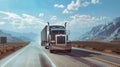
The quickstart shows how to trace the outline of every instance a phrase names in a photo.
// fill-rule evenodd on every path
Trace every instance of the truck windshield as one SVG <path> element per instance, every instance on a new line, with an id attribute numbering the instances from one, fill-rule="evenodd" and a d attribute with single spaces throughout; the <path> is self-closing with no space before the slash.
<path id="1" fill-rule="evenodd" d="M 51 34 L 65 34 L 65 31 L 63 30 L 55 30 L 51 31 Z"/>

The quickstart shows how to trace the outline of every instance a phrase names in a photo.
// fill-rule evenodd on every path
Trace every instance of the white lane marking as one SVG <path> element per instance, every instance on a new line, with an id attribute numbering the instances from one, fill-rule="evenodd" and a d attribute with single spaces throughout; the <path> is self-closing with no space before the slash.
<path id="1" fill-rule="evenodd" d="M 57 67 L 52 61 L 48 55 L 44 52 L 43 51 L 44 54 L 50 62 L 52 65 L 52 67 Z"/>
<path id="2" fill-rule="evenodd" d="M 120 66 L 120 64 L 109 61 L 102 59 L 94 57 L 91 58 L 93 59 L 104 62 L 112 65 L 119 66 Z"/>
<path id="3" fill-rule="evenodd" d="M 20 52 L 15 55 L 11 58 L 6 61 L 6 62 L 1 65 L 1 67 L 3 67 L 11 61 L 20 54 L 25 50 L 28 46 L 26 47 Z"/>
<path id="4" fill-rule="evenodd" d="M 52 67 L 58 67 L 54 64 L 56 63 L 53 63 L 53 62 L 50 58 L 45 52 L 46 51 L 42 51 L 42 52 L 50 62 L 52 65 Z M 39 47 L 37 47 L 41 49 L 43 48 Z"/>
<path id="5" fill-rule="evenodd" d="M 82 48 L 71 47 L 73 48 L 71 49 L 74 49 L 86 51 L 90 52 L 97 53 L 104 55 L 110 56 L 113 57 L 120 58 L 120 55 L 117 55 L 106 53 L 94 50 L 90 50 Z"/>

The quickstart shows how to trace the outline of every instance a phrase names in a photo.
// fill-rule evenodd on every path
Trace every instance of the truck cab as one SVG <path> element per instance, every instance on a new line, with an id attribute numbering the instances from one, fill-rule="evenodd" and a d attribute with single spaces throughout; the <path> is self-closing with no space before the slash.
<path id="1" fill-rule="evenodd" d="M 66 32 L 66 24 L 65 22 L 65 26 L 57 25 L 49 25 L 49 22 L 48 25 L 45 26 L 41 32 L 41 45 L 44 46 L 45 46 L 46 50 L 48 48 L 51 53 L 55 51 L 64 51 L 71 52 L 71 48 L 72 48 L 70 43 L 68 39 L 68 34 Z"/>
<path id="2" fill-rule="evenodd" d="M 49 38 L 49 48 L 50 52 L 57 51 L 57 50 L 61 51 L 65 50 L 70 52 L 71 50 L 71 45 L 69 43 L 68 39 L 68 35 L 66 33 L 66 28 L 63 26 L 53 25 L 55 26 L 50 26 L 49 33 L 50 31 Z"/>

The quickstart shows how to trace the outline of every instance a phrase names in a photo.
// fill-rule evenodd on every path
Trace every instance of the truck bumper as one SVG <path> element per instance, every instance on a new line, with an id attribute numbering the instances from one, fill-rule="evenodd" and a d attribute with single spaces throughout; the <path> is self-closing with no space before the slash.
<path id="1" fill-rule="evenodd" d="M 53 50 L 71 50 L 72 48 L 72 46 L 50 46 L 50 48 L 48 49 Z"/>

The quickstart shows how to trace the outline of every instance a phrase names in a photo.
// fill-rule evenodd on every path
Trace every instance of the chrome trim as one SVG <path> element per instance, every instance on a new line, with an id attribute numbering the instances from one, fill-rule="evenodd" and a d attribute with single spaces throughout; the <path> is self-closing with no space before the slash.
<path id="1" fill-rule="evenodd" d="M 65 44 L 62 45 L 67 45 L 67 39 L 66 35 L 62 34 L 59 34 L 55 35 L 56 46 L 57 44 L 57 37 L 60 36 L 64 36 L 65 38 Z"/>

